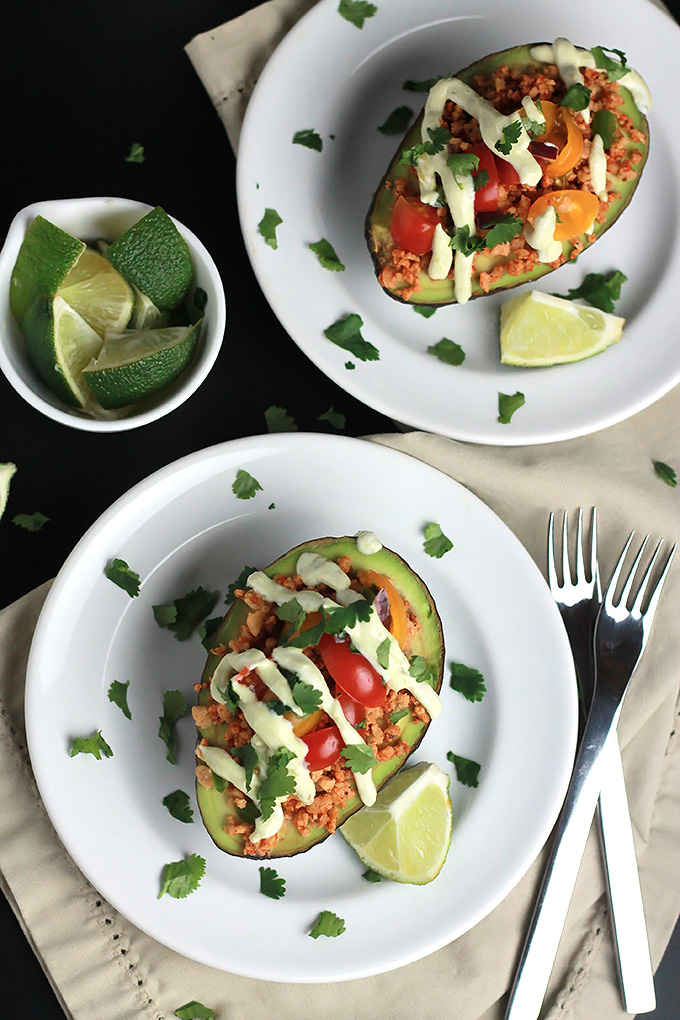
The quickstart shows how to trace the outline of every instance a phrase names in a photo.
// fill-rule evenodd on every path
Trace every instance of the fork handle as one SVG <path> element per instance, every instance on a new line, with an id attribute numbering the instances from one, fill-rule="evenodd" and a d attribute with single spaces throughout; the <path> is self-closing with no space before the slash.
<path id="1" fill-rule="evenodd" d="M 553 966 L 601 788 L 602 762 L 602 749 L 616 725 L 620 708 L 620 699 L 599 698 L 596 694 L 584 733 L 563 807 L 560 815 L 534 911 L 510 995 L 505 1020 L 537 1020 Z"/>
<path id="2" fill-rule="evenodd" d="M 620 980 L 626 1012 L 633 1015 L 653 1011 L 656 1005 L 654 984 L 638 870 L 620 752 L 616 732 L 612 732 L 602 752 L 601 761 L 601 789 L 599 803 L 600 830 L 614 935 L 616 941 Z"/>

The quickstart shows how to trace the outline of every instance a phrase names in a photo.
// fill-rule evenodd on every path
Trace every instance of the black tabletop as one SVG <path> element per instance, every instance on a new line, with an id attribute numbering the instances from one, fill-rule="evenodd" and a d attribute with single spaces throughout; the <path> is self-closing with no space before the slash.
<path id="1" fill-rule="evenodd" d="M 395 424 L 347 394 L 316 369 L 284 332 L 258 288 L 241 237 L 235 199 L 235 160 L 223 128 L 183 48 L 191 38 L 256 5 L 248 0 L 171 0 L 118 0 L 114 5 L 72 0 L 67 5 L 24 0 L 4 5 L 0 75 L 3 115 L 5 183 L 0 192 L 0 230 L 6 231 L 17 210 L 36 201 L 81 196 L 120 196 L 162 206 L 201 238 L 221 272 L 227 299 L 227 330 L 222 350 L 207 380 L 185 404 L 157 422 L 130 431 L 107 434 L 87 433 L 52 421 L 27 404 L 0 374 L 0 460 L 17 464 L 7 513 L 0 524 L 0 609 L 55 575 L 80 537 L 110 504 L 148 474 L 184 455 L 220 442 L 267 431 L 264 410 L 271 405 L 285 406 L 302 430 L 332 432 L 332 425 L 318 418 L 332 406 L 346 416 L 346 435 L 396 430 Z M 0 895 L 0 938 L 5 949 L 0 988 L 3 1015 L 60 1020 L 64 1015 L 6 901 Z M 37 511 L 50 518 L 40 532 L 27 532 L 12 523 L 13 515 Z M 144 163 L 124 160 L 133 142 L 144 145 Z"/>

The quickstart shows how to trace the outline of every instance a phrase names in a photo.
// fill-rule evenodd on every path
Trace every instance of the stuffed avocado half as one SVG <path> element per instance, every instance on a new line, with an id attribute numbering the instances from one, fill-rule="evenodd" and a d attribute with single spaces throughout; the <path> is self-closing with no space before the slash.
<path id="1" fill-rule="evenodd" d="M 382 546 L 371 532 L 354 537 L 324 538 L 298 545 L 263 570 L 251 573 L 217 632 L 201 680 L 193 714 L 198 730 L 197 798 L 204 824 L 217 846 L 231 855 L 264 858 L 295 855 L 322 841 L 360 807 L 374 802 L 377 791 L 398 771 L 422 739 L 431 719 L 439 715 L 444 653 L 441 623 L 427 586 L 399 555 Z"/>
<path id="2" fill-rule="evenodd" d="M 434 80 L 424 109 L 405 136 L 375 194 L 365 222 L 365 234 L 380 285 L 394 299 L 418 305 L 446 305 L 537 280 L 587 249 L 613 224 L 632 198 L 648 155 L 649 129 L 646 117 L 651 100 L 647 86 L 620 51 L 577 48 L 564 38 L 551 43 L 522 45 L 487 56 L 452 77 Z"/>

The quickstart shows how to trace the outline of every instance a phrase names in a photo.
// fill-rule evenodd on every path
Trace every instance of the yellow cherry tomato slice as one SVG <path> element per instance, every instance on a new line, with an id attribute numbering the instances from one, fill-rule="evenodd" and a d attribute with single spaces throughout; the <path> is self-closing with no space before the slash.
<path id="1" fill-rule="evenodd" d="M 560 151 L 556 159 L 548 163 L 545 168 L 545 172 L 551 177 L 557 177 L 562 176 L 579 163 L 583 150 L 583 137 L 573 114 L 567 107 L 563 107 L 543 99 L 540 104 L 546 120 L 546 131 L 536 141 L 550 143 L 556 145 Z"/>
<path id="2" fill-rule="evenodd" d="M 290 721 L 293 725 L 293 731 L 296 736 L 302 737 L 316 727 L 324 712 L 320 709 L 307 716 L 301 718 L 293 713 L 288 713 L 283 717 Z"/>
<path id="3" fill-rule="evenodd" d="M 599 199 L 592 193 L 573 189 L 550 192 L 544 195 L 533 203 L 528 212 L 528 219 L 532 226 L 538 216 L 551 205 L 555 206 L 557 217 L 554 239 L 561 242 L 571 239 L 585 232 L 592 224 L 599 211 Z"/>
<path id="4" fill-rule="evenodd" d="M 400 648 L 404 648 L 408 633 L 408 617 L 404 601 L 389 578 L 372 570 L 360 570 L 357 575 L 362 584 L 368 587 L 374 585 L 385 590 L 389 601 L 391 619 L 390 632 L 398 643 Z"/>

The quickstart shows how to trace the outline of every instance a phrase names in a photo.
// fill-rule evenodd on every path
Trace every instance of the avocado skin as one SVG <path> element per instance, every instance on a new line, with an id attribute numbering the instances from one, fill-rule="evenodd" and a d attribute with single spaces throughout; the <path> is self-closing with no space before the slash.
<path id="1" fill-rule="evenodd" d="M 444 646 L 441 622 L 428 589 L 422 580 L 397 553 L 383 547 L 379 552 L 369 555 L 359 553 L 355 537 L 344 536 L 340 538 L 324 538 L 306 542 L 290 550 L 263 570 L 268 576 L 293 574 L 299 555 L 303 552 L 313 552 L 334 560 L 341 556 L 349 556 L 354 570 L 371 569 L 388 576 L 402 596 L 406 598 L 421 624 L 417 640 L 409 647 L 410 655 L 420 654 L 425 658 L 437 677 L 436 690 L 441 691 L 444 666 Z M 197 801 L 205 827 L 216 845 L 228 854 L 243 857 L 243 837 L 228 834 L 223 830 L 228 817 L 236 815 L 236 810 L 223 793 L 203 787 L 196 781 Z M 302 836 L 294 826 L 285 824 L 271 852 L 253 859 L 261 860 L 295 855 L 306 851 L 329 836 L 329 831 L 321 827 L 310 829 L 308 836 Z M 378 764 L 372 771 L 376 786 L 379 790 L 404 764 L 423 738 L 429 724 L 403 720 L 398 724 L 403 728 L 402 737 L 409 745 L 408 754 Z M 243 602 L 237 601 L 230 609 L 215 636 L 215 645 L 225 644 L 237 635 L 248 611 Z M 339 814 L 337 828 L 363 805 L 356 794 Z M 220 658 L 210 652 L 201 680 L 206 683 L 218 664 Z M 199 740 L 204 736 L 211 743 L 218 743 L 215 726 L 204 730 L 198 729 Z M 199 704 L 207 704 L 210 692 L 203 688 L 198 698 Z"/>
<path id="2" fill-rule="evenodd" d="M 385 265 L 386 246 L 391 244 L 390 226 L 393 202 L 388 185 L 409 170 L 400 161 L 401 151 L 419 142 L 423 111 L 403 138 L 373 198 L 364 225 L 364 233 L 377 278 Z M 638 110 L 626 88 L 622 87 L 623 105 L 617 109 L 632 118 L 634 127 L 644 132 L 647 140 L 640 150 L 640 144 L 633 145 L 643 154 L 640 163 L 633 165 L 636 175 L 632 180 L 615 184 L 621 196 L 609 204 L 606 218 L 603 223 L 596 223 L 593 232 L 596 240 L 614 224 L 629 203 L 640 179 L 649 152 L 649 127 L 646 117 Z M 530 49 L 542 43 L 532 43 L 511 48 L 486 56 L 454 75 L 472 86 L 472 78 L 477 75 L 487 76 L 503 64 L 515 67 L 537 66 L 530 56 Z M 452 279 L 432 282 L 425 271 L 420 273 L 421 289 L 405 301 L 398 293 L 381 286 L 385 293 L 400 303 L 438 307 L 456 303 Z M 534 282 L 556 269 L 550 265 L 538 263 L 531 271 L 520 276 L 504 275 L 492 282 L 489 293 L 508 290 L 529 282 Z M 486 292 L 475 281 L 470 299 L 485 296 Z M 563 242 L 563 252 L 568 263 L 574 245 L 570 242 Z M 480 268 L 480 261 L 483 257 L 490 268 L 496 260 L 477 255 L 476 267 Z M 582 234 L 583 252 L 594 243 Z"/>

